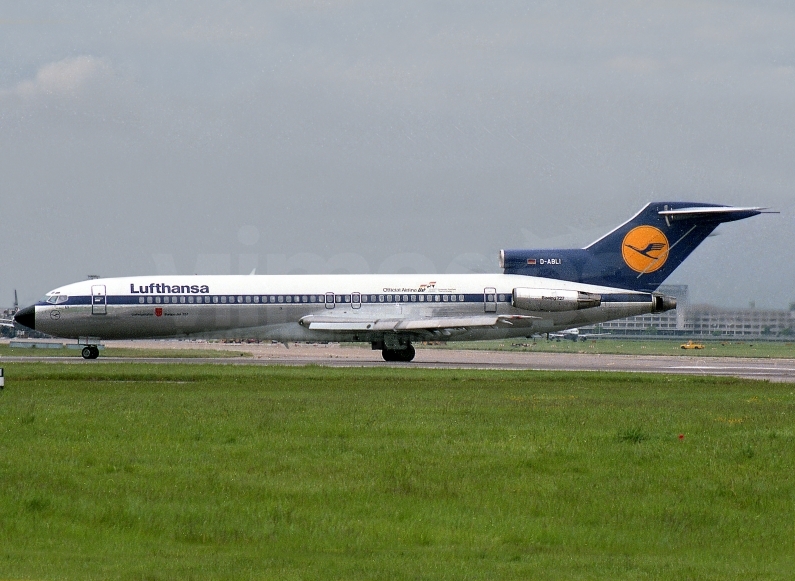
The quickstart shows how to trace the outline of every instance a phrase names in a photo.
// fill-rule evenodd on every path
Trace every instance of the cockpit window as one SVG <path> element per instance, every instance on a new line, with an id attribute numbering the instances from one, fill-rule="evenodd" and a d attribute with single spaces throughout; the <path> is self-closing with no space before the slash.
<path id="1" fill-rule="evenodd" d="M 53 305 L 60 304 L 64 303 L 68 301 L 68 295 L 52 295 L 50 296 L 46 296 L 43 301 Z"/>

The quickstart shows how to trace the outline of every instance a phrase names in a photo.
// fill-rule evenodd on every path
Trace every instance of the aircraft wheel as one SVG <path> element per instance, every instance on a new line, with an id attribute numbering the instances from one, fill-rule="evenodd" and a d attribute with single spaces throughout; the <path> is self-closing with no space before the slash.
<path id="1" fill-rule="evenodd" d="M 88 360 L 97 359 L 99 355 L 99 351 L 97 347 L 93 345 L 89 345 L 84 347 L 81 352 L 82 357 Z"/>
<path id="2" fill-rule="evenodd" d="M 404 362 L 408 362 L 412 361 L 415 356 L 415 350 L 413 346 L 409 344 L 406 349 L 399 351 L 400 358 L 399 360 Z"/>
<path id="3" fill-rule="evenodd" d="M 408 362 L 412 361 L 415 355 L 415 350 L 413 346 L 409 344 L 405 349 L 396 350 L 388 349 L 382 349 L 382 356 L 385 361 L 390 362 Z"/>

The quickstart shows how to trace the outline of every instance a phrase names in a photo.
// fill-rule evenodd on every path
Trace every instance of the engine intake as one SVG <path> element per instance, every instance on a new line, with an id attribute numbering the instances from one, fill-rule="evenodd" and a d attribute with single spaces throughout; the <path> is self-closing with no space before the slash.
<path id="1" fill-rule="evenodd" d="M 512 303 L 514 307 L 535 312 L 552 312 L 571 311 L 597 307 L 601 305 L 601 295 L 582 291 L 553 289 L 513 288 Z"/>

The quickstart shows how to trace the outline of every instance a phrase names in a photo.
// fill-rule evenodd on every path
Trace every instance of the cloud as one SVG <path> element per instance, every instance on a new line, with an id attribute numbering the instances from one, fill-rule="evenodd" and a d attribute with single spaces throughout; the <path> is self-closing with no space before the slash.
<path id="1" fill-rule="evenodd" d="M 83 92 L 93 83 L 102 78 L 112 75 L 112 70 L 107 59 L 84 55 L 46 64 L 39 68 L 34 78 L 21 81 L 9 92 L 25 99 L 44 95 L 73 97 Z"/>
<path id="2" fill-rule="evenodd" d="M 81 55 L 51 62 L 39 66 L 35 74 L 0 92 L 0 113 L 4 120 L 0 133 L 4 139 L 19 139 L 24 135 L 33 140 L 44 137 L 51 140 L 57 133 L 70 139 L 88 137 L 95 131 L 116 131 L 119 138 L 130 139 L 158 109 L 149 104 L 152 100 L 142 99 L 140 87 L 127 75 L 121 74 L 109 58 L 90 55 Z M 162 113 L 150 122 L 162 128 Z"/>

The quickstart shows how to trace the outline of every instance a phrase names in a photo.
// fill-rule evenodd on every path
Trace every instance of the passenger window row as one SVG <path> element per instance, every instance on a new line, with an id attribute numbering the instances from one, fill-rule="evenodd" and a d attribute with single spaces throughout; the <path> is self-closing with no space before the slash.
<path id="1" fill-rule="evenodd" d="M 444 302 L 465 302 L 465 295 L 447 294 L 379 294 L 363 295 L 353 294 L 334 295 L 330 293 L 326 295 L 243 295 L 195 296 L 191 295 L 183 296 L 139 296 L 139 303 L 144 304 L 220 304 L 257 304 L 264 303 L 273 304 L 296 303 L 325 303 L 329 304 L 372 303 Z M 501 294 L 497 296 L 498 302 L 506 302 L 506 295 Z M 476 295 L 475 302 L 483 301 L 483 295 Z M 488 295 L 488 301 L 494 301 L 494 295 Z"/>

